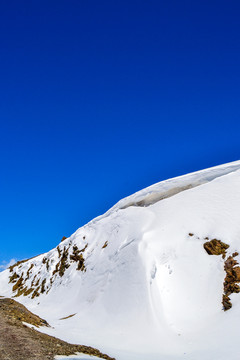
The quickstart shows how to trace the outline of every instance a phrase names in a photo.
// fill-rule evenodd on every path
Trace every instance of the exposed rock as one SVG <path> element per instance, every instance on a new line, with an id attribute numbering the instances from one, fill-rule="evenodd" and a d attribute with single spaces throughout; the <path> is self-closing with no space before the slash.
<path id="1" fill-rule="evenodd" d="M 238 266 L 239 267 L 235 267 L 234 266 L 233 273 L 235 277 L 236 281 L 240 281 L 240 267 Z"/>
<path id="2" fill-rule="evenodd" d="M 86 271 L 84 263 L 85 260 L 82 254 L 86 249 L 88 245 L 87 243 L 85 246 L 85 247 L 80 250 L 78 248 L 75 244 L 75 246 L 73 246 L 73 253 L 74 254 L 70 255 L 70 260 L 77 262 L 78 266 L 77 265 L 77 270 Z"/>
<path id="3" fill-rule="evenodd" d="M 39 285 L 34 291 L 31 297 L 33 300 L 35 297 L 39 297 L 40 295 L 40 291 L 39 293 L 40 287 Z"/>
<path id="4" fill-rule="evenodd" d="M 60 259 L 59 271 L 59 275 L 62 277 L 63 276 L 66 269 L 70 266 L 67 261 L 68 257 L 68 250 L 64 247 L 62 254 L 61 261 Z"/>
<path id="5" fill-rule="evenodd" d="M 27 272 L 27 275 L 26 280 L 29 279 L 30 273 L 32 269 L 34 266 L 34 264 L 32 263 Z"/>
<path id="6" fill-rule="evenodd" d="M 234 253 L 231 257 L 230 255 L 225 262 L 224 267 L 225 273 L 226 271 L 226 276 L 224 280 L 224 291 L 222 303 L 223 303 L 224 310 L 228 310 L 232 305 L 230 301 L 229 295 L 233 293 L 239 293 L 240 291 L 240 286 L 236 283 L 240 282 L 240 267 L 235 265 L 238 265 L 238 262 L 234 259 L 233 255 L 237 257 L 238 253 Z"/>
<path id="7" fill-rule="evenodd" d="M 232 302 L 231 304 L 230 300 L 229 296 L 228 296 L 224 294 L 223 293 L 222 302 L 224 310 L 225 311 L 229 310 L 232 306 Z"/>
<path id="8" fill-rule="evenodd" d="M 10 266 L 9 267 L 9 271 L 12 272 L 15 267 L 18 267 L 24 263 L 36 257 L 35 255 L 34 257 L 33 257 L 19 261 L 14 264 Z"/>
<path id="9" fill-rule="evenodd" d="M 102 248 L 106 248 L 108 244 L 108 241 L 106 241 L 102 247 Z"/>
<path id="10" fill-rule="evenodd" d="M 44 293 L 45 292 L 45 288 L 46 280 L 45 278 L 42 282 L 41 287 L 41 291 L 39 292 Z"/>
<path id="11" fill-rule="evenodd" d="M 60 318 L 59 320 L 65 320 L 72 317 L 76 315 L 76 313 L 74 314 L 72 314 L 65 317 Z"/>
<path id="12" fill-rule="evenodd" d="M 49 292 L 56 277 L 57 276 L 63 277 L 66 271 L 70 266 L 73 261 L 77 263 L 76 269 L 82 271 L 86 271 L 85 263 L 85 259 L 83 255 L 89 244 L 85 243 L 83 248 L 79 249 L 77 245 L 75 245 L 71 248 L 71 245 L 67 246 L 57 246 L 58 261 L 55 261 L 47 256 L 43 256 L 40 269 L 37 274 L 34 274 L 35 264 L 30 262 L 28 266 L 24 264 L 27 260 L 20 261 L 15 264 L 10 268 L 9 283 L 12 283 L 12 290 L 14 294 L 14 297 L 25 296 L 31 295 L 32 299 L 39 296 L 43 293 L 47 293 Z M 43 278 L 42 273 L 46 274 L 45 267 L 49 274 Z M 70 248 L 72 249 L 72 254 L 70 254 Z M 22 263 L 24 265 L 22 268 Z"/>
<path id="13" fill-rule="evenodd" d="M 240 286 L 236 283 L 240 282 L 240 267 L 235 265 L 239 265 L 236 259 L 234 259 L 238 254 L 238 252 L 235 252 L 225 260 L 224 264 L 224 268 L 226 275 L 224 280 L 223 287 L 224 292 L 222 298 L 222 302 L 224 311 L 229 310 L 232 306 L 229 296 L 233 293 L 240 293 Z M 209 255 L 221 255 L 224 260 L 226 256 L 226 251 L 229 247 L 229 245 L 222 242 L 222 241 L 215 239 L 203 243 L 204 248 Z"/>
<path id="14" fill-rule="evenodd" d="M 222 255 L 222 256 L 224 259 L 226 255 L 226 251 L 229 247 L 230 246 L 226 244 L 221 241 L 216 239 L 212 239 L 212 240 L 205 242 L 203 246 L 204 246 L 204 248 L 210 256 L 211 255 Z"/>

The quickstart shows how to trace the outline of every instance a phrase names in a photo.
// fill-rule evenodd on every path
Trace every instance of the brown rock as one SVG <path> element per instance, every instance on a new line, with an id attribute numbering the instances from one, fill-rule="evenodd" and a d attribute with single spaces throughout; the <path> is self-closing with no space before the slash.
<path id="1" fill-rule="evenodd" d="M 232 306 L 231 301 L 230 303 L 230 299 L 227 295 L 223 294 L 222 303 L 225 311 L 230 309 Z"/>
<path id="2" fill-rule="evenodd" d="M 238 252 L 235 252 L 225 260 L 224 265 L 224 269 L 226 273 L 223 286 L 224 288 L 224 292 L 222 298 L 222 302 L 224 311 L 229 310 L 232 306 L 229 296 L 233 293 L 240 293 L 240 286 L 236 283 L 240 282 L 240 267 L 238 266 L 238 262 L 233 258 L 238 255 Z M 222 255 L 224 260 L 226 256 L 226 251 L 230 246 L 217 239 L 213 239 L 204 243 L 204 248 L 209 255 Z"/>
<path id="3" fill-rule="evenodd" d="M 234 275 L 236 280 L 234 281 L 240 281 L 240 267 L 238 266 L 236 267 L 234 267 L 233 270 L 233 275 Z"/>
<path id="4" fill-rule="evenodd" d="M 204 246 L 204 248 L 210 256 L 211 255 L 221 255 L 225 256 L 226 252 L 226 249 L 230 248 L 228 247 L 230 246 L 226 244 L 221 241 L 216 239 L 212 239 L 212 240 L 205 242 L 203 246 Z"/>

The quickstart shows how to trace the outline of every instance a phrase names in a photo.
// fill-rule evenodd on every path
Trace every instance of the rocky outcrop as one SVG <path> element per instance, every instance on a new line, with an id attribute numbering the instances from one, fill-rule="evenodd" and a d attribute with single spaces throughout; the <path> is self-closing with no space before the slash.
<path id="1" fill-rule="evenodd" d="M 235 265 L 238 265 L 238 262 L 233 258 L 239 254 L 235 253 L 231 255 L 233 256 L 229 256 L 225 262 L 224 267 L 225 273 L 226 271 L 226 276 L 224 282 L 224 290 L 223 299 L 222 303 L 223 303 L 224 310 L 229 310 L 232 306 L 229 296 L 233 293 L 239 293 L 240 291 L 240 287 L 238 284 L 240 281 L 240 267 Z"/>
<path id="2" fill-rule="evenodd" d="M 226 251 L 229 247 L 230 246 L 224 243 L 221 240 L 213 239 L 212 240 L 205 242 L 203 246 L 204 246 L 204 248 L 210 256 L 211 255 L 222 255 L 222 256 L 224 259 L 226 255 Z"/>
<path id="3" fill-rule="evenodd" d="M 233 293 L 240 293 L 240 287 L 238 284 L 240 281 L 240 268 L 236 259 L 235 258 L 238 254 L 238 252 L 234 252 L 232 255 L 228 256 L 224 263 L 224 269 L 226 273 L 225 280 L 224 278 L 223 288 L 222 303 L 224 311 L 229 310 L 232 306 L 229 296 Z M 226 251 L 229 247 L 229 245 L 224 243 L 221 240 L 213 239 L 204 243 L 204 248 L 209 255 L 221 255 L 224 260 L 226 257 Z"/>
<path id="4" fill-rule="evenodd" d="M 47 293 L 49 292 L 56 277 L 62 278 L 69 267 L 75 263 L 77 265 L 76 270 L 84 272 L 86 271 L 85 258 L 83 254 L 89 245 L 86 243 L 84 246 L 79 248 L 76 244 L 69 244 L 68 246 L 60 245 L 56 248 L 58 256 L 57 261 L 52 259 L 47 255 L 42 258 L 38 272 L 36 273 L 36 264 L 29 262 L 29 266 L 27 266 L 30 259 L 20 261 L 9 267 L 9 281 L 12 285 L 12 290 L 14 294 L 14 297 L 25 296 L 29 296 L 33 299 L 40 296 L 40 294 Z M 45 275 L 41 275 L 42 271 Z M 85 235 L 82 239 L 85 240 Z M 45 269 L 47 270 L 47 275 L 45 270 Z"/>

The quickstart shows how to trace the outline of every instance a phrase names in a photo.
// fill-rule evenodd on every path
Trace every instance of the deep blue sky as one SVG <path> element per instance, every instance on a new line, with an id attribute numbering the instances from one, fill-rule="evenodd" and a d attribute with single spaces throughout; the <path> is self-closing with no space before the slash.
<path id="1" fill-rule="evenodd" d="M 2 0 L 0 6 L 0 135 L 0 190 L 1 194 L 0 223 L 1 244 L 0 262 L 29 257 L 48 250 L 57 245 L 63 235 L 68 236 L 79 227 L 105 211 L 121 198 L 161 180 L 204 168 L 240 159 L 240 1 L 160 1 L 117 1 L 65 0 L 49 1 Z"/>

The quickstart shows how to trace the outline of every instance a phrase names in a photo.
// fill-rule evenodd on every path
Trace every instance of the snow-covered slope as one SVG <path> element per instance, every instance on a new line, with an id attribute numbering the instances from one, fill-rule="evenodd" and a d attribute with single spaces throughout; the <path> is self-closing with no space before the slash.
<path id="1" fill-rule="evenodd" d="M 240 324 L 240 293 L 227 294 L 226 277 L 227 261 L 240 262 L 240 256 L 235 252 L 240 252 L 240 161 L 158 183 L 120 201 L 104 215 L 100 216 L 78 230 L 70 237 L 60 243 L 58 247 L 45 254 L 18 264 L 0 274 L 0 295 L 11 296 L 18 295 L 17 300 L 23 303 L 31 310 L 47 320 L 54 328 L 42 330 L 68 341 L 95 346 L 120 360 L 173 360 L 177 359 L 206 360 L 213 358 L 239 360 L 238 339 Z M 226 245 L 223 256 L 209 255 L 204 247 L 205 243 L 211 244 L 213 238 Z M 230 298 L 232 305 L 231 310 L 223 311 L 222 300 L 224 294 Z M 230 270 L 238 273 L 238 267 L 235 262 Z M 234 286 L 237 293 L 238 275 L 236 275 Z"/>

